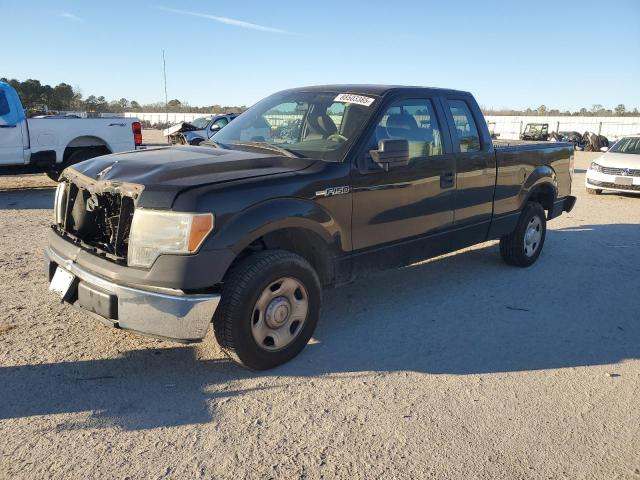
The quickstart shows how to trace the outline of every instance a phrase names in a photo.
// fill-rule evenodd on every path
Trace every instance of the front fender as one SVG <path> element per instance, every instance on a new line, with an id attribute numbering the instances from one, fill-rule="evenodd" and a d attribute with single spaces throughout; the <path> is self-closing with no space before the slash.
<path id="1" fill-rule="evenodd" d="M 236 255 L 257 239 L 268 233 L 287 228 L 298 228 L 305 229 L 317 234 L 327 243 L 329 247 L 344 251 L 345 247 L 345 233 L 342 226 L 337 223 L 326 210 L 317 203 L 295 198 L 276 198 L 253 206 L 237 214 L 232 218 L 226 221 L 219 231 L 215 232 L 212 238 L 214 244 L 211 248 L 222 248 L 231 249 Z"/>

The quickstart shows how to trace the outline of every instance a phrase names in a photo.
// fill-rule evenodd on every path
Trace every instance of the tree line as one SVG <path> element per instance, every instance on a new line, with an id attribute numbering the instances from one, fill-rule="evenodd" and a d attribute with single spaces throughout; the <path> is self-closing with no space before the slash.
<path id="1" fill-rule="evenodd" d="M 205 114 L 243 112 L 247 106 L 223 106 L 218 104 L 196 107 L 176 99 L 170 100 L 167 104 L 160 102 L 145 104 L 123 98 L 115 100 L 108 100 L 103 96 L 90 95 L 84 98 L 81 90 L 66 83 L 61 83 L 55 86 L 45 85 L 38 80 L 32 79 L 21 81 L 14 79 L 0 78 L 0 80 L 8 83 L 16 89 L 29 116 L 46 113 L 71 111 L 76 112 L 86 112 L 90 114 L 111 113 L 121 113 L 126 111 L 139 112 L 201 113 Z M 481 107 L 485 115 L 581 116 L 640 116 L 638 108 L 629 109 L 622 103 L 611 109 L 595 103 L 591 108 L 582 108 L 576 111 L 551 109 L 543 104 L 536 108 L 516 109 L 496 109 L 488 107 Z"/>
<path id="2" fill-rule="evenodd" d="M 618 104 L 614 109 L 607 108 L 600 104 L 593 104 L 590 110 L 584 107 L 575 111 L 566 110 L 562 111 L 558 109 L 549 109 L 546 105 L 541 105 L 535 109 L 527 108 L 523 110 L 511 109 L 506 108 L 500 109 L 481 107 L 482 111 L 484 115 L 505 115 L 516 116 L 520 115 L 533 116 L 581 116 L 585 117 L 596 116 L 631 116 L 635 117 L 640 115 L 638 108 L 629 109 L 623 104 Z"/>
<path id="3" fill-rule="evenodd" d="M 17 92 L 28 116 L 62 112 L 86 112 L 90 114 L 133 112 L 201 113 L 205 114 L 214 113 L 226 113 L 241 112 L 246 110 L 246 106 L 224 106 L 217 104 L 208 106 L 194 107 L 177 99 L 170 100 L 167 104 L 160 102 L 145 104 L 123 98 L 115 100 L 108 100 L 103 96 L 90 95 L 85 98 L 79 88 L 63 83 L 54 86 L 42 84 L 39 80 L 29 79 L 22 81 L 15 79 L 0 78 L 4 82 L 9 83 Z"/>

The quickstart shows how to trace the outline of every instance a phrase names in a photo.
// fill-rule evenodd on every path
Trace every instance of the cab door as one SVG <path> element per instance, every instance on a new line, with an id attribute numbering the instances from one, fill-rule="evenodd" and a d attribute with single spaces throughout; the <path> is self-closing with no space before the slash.
<path id="1" fill-rule="evenodd" d="M 24 160 L 23 135 L 23 126 L 26 122 L 21 120 L 22 116 L 16 114 L 10 93 L 12 93 L 0 87 L 0 165 L 23 164 Z"/>
<path id="2" fill-rule="evenodd" d="M 456 159 L 456 188 L 454 196 L 454 210 L 452 244 L 453 250 L 482 242 L 486 239 L 492 218 L 494 194 L 496 179 L 496 159 L 492 143 L 488 135 L 488 128 L 481 128 L 484 119 L 474 100 L 470 96 L 460 95 L 451 95 L 441 99 L 446 112 Z"/>
<path id="3" fill-rule="evenodd" d="M 443 107 L 432 97 L 395 99 L 382 108 L 366 146 L 358 157 L 352 175 L 353 218 L 352 222 L 353 264 L 354 272 L 403 265 L 447 251 L 450 246 L 450 231 L 453 221 L 453 196 L 455 189 L 455 157 L 452 152 L 450 137 L 445 125 Z M 387 138 L 408 140 L 409 146 L 409 161 L 407 165 L 391 168 L 388 172 L 373 162 L 369 151 L 377 148 L 379 141 Z"/>

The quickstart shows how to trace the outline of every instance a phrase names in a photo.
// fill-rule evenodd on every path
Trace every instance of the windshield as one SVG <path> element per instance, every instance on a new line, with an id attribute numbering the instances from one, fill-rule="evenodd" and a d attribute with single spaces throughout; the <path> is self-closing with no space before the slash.
<path id="1" fill-rule="evenodd" d="M 206 128 L 208 124 L 211 120 L 211 117 L 200 117 L 193 120 L 194 121 L 187 122 L 195 127 L 200 130 Z"/>
<path id="2" fill-rule="evenodd" d="M 640 154 L 640 137 L 624 137 L 617 142 L 611 147 L 609 151 L 613 152 L 631 154 Z"/>
<path id="3" fill-rule="evenodd" d="M 536 134 L 542 133 L 545 128 L 545 125 L 541 124 L 528 124 L 525 129 L 525 133 Z"/>
<path id="4" fill-rule="evenodd" d="M 259 102 L 242 114 L 213 136 L 212 140 L 223 147 L 237 149 L 263 147 L 274 151 L 289 152 L 296 156 L 332 161 L 343 161 L 348 149 L 364 127 L 373 110 L 374 97 L 351 94 L 339 94 L 334 92 L 287 91 L 270 96 Z"/>

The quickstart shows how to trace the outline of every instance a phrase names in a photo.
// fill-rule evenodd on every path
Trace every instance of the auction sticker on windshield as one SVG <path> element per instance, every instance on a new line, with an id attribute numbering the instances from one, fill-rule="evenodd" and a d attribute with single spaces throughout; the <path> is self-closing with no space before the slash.
<path id="1" fill-rule="evenodd" d="M 357 104 L 365 106 L 369 106 L 376 100 L 373 98 L 361 95 L 344 93 L 339 95 L 333 100 L 336 102 L 340 102 Z"/>

